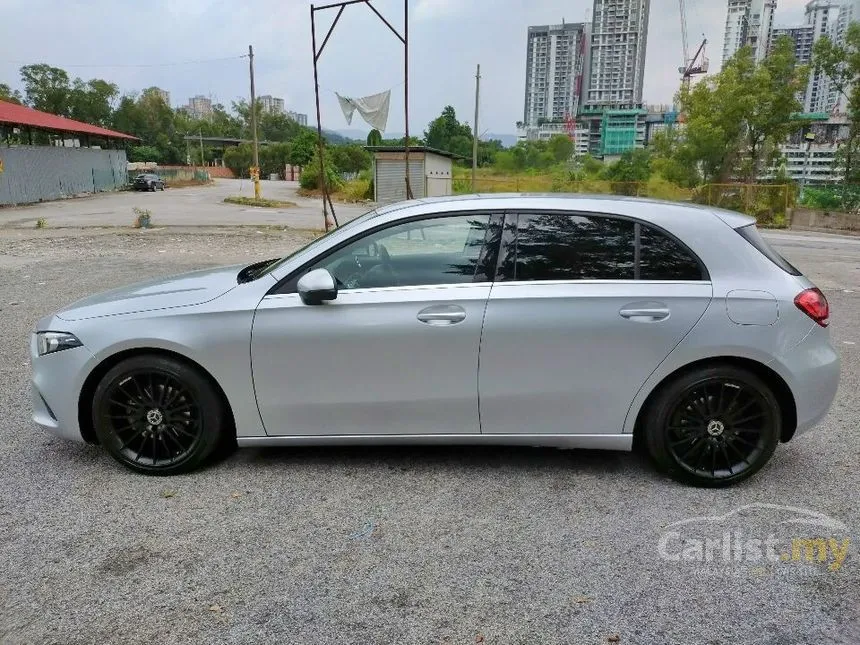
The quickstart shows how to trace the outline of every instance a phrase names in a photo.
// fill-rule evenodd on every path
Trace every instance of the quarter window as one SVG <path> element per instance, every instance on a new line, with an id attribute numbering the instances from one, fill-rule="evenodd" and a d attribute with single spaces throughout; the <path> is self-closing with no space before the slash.
<path id="1" fill-rule="evenodd" d="M 665 280 L 698 281 L 704 279 L 702 269 L 698 260 L 685 248 L 678 242 L 659 231 L 646 225 L 640 225 L 640 253 L 639 276 L 641 280 Z"/>

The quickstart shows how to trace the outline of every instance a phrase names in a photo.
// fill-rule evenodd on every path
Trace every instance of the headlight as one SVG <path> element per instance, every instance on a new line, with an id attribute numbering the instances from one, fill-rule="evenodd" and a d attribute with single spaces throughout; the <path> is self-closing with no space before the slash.
<path id="1" fill-rule="evenodd" d="M 38 332 L 36 335 L 38 354 L 41 356 L 52 353 L 58 352 L 63 350 L 82 346 L 81 341 L 71 333 L 63 332 L 45 331 L 47 332 Z"/>

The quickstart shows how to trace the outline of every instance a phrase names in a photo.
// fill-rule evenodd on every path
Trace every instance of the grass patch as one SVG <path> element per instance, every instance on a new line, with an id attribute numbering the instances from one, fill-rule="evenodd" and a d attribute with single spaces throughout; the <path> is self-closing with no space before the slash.
<path id="1" fill-rule="evenodd" d="M 289 208 L 298 206 L 293 202 L 268 199 L 256 199 L 252 197 L 238 196 L 229 196 L 222 200 L 226 203 L 239 205 L 260 207 L 269 208 Z"/>
<path id="2" fill-rule="evenodd" d="M 35 225 L 35 228 L 39 229 L 43 229 L 47 227 L 47 220 L 44 218 L 38 218 Z"/>
<path id="3" fill-rule="evenodd" d="M 373 195 L 372 181 L 365 179 L 355 179 L 346 182 L 335 192 L 330 195 L 333 202 L 344 203 L 361 203 L 372 201 Z M 300 188 L 297 192 L 300 196 L 310 198 L 321 198 L 321 191 L 318 189 L 308 189 Z"/>

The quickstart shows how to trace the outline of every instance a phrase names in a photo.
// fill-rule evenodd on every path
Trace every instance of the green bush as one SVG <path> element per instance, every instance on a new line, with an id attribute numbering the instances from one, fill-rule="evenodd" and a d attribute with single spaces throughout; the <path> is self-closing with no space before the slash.
<path id="1" fill-rule="evenodd" d="M 303 168 L 300 180 L 300 185 L 303 189 L 312 190 L 321 188 L 319 178 L 319 160 L 316 152 L 310 162 Z M 326 158 L 325 168 L 327 185 L 330 192 L 338 191 L 343 185 L 343 181 L 334 167 Z"/>

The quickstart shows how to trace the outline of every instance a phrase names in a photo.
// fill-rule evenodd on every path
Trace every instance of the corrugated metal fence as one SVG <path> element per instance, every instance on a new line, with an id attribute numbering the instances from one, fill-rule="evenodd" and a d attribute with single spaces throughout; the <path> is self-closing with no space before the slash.
<path id="1" fill-rule="evenodd" d="M 115 190 L 127 184 L 127 160 L 125 150 L 103 150 L 87 148 L 70 148 L 43 146 L 23 146 L 19 147 L 0 147 L 0 160 L 2 167 L 0 174 L 0 205 L 33 203 L 83 193 Z"/>

